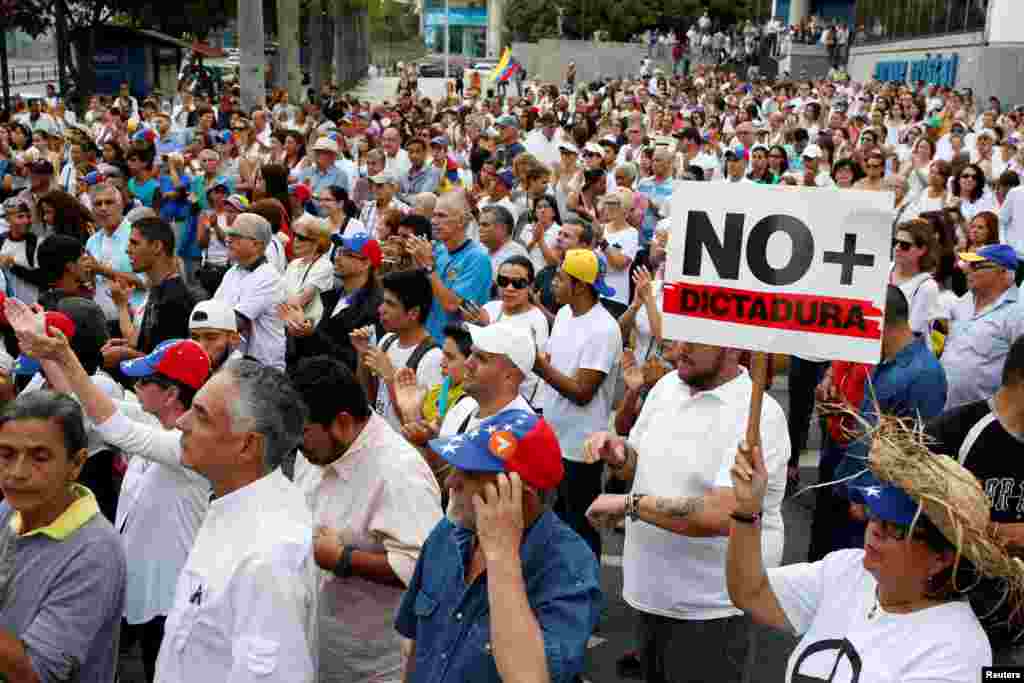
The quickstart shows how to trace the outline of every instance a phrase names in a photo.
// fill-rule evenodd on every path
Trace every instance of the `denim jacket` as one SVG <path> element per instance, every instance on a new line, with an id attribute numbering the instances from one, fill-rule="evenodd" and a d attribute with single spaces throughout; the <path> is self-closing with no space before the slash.
<path id="1" fill-rule="evenodd" d="M 404 596 L 396 618 L 396 628 L 404 637 L 416 640 L 415 668 L 411 683 L 480 683 L 501 681 L 491 649 L 490 616 L 486 572 L 468 586 L 464 580 L 473 548 L 475 534 L 443 519 L 435 528 L 424 545 L 412 579 Z M 550 680 L 554 683 L 573 681 L 583 668 L 587 644 L 599 617 L 602 596 L 596 558 L 584 541 L 551 512 L 547 510 L 526 533 L 521 548 L 521 558 L 527 598 L 542 631 Z"/>

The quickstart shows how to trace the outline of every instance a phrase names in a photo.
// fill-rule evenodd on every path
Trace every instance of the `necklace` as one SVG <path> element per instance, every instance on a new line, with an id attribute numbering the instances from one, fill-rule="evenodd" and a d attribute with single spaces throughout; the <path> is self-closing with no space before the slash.
<path id="1" fill-rule="evenodd" d="M 878 590 L 876 587 L 874 603 L 867 613 L 867 620 L 873 620 L 881 614 L 888 613 L 892 613 L 892 608 L 897 607 L 905 607 L 913 605 L 918 601 L 913 600 L 894 603 L 888 606 L 888 607 L 881 605 L 878 594 Z M 909 612 L 915 610 L 907 610 Z"/>

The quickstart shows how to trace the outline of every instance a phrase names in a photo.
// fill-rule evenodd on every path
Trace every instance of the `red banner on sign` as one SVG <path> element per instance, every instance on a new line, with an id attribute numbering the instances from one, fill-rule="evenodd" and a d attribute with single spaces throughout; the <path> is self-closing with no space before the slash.
<path id="1" fill-rule="evenodd" d="M 738 324 L 865 339 L 881 339 L 880 317 L 884 314 L 871 301 L 788 293 L 770 293 L 706 285 L 677 282 L 665 284 L 663 311 L 667 313 Z"/>

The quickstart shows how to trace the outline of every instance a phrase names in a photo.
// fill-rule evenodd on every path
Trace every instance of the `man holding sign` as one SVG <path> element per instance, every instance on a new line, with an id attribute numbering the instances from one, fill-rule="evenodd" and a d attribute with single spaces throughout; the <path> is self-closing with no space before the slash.
<path id="1" fill-rule="evenodd" d="M 732 520 L 761 525 L 765 566 L 777 566 L 781 562 L 784 533 L 781 512 L 790 447 L 785 416 L 776 402 L 764 394 L 763 372 L 750 377 L 739 365 L 739 348 L 875 363 L 879 359 L 891 234 L 891 198 L 879 193 L 845 191 L 841 203 L 834 192 L 822 190 L 795 191 L 749 184 L 704 184 L 698 193 L 687 193 L 687 183 L 676 184 L 673 234 L 669 246 L 663 308 L 665 337 L 678 339 L 677 372 L 664 377 L 654 386 L 627 441 L 601 432 L 587 440 L 585 459 L 607 462 L 617 476 L 634 484 L 629 496 L 600 496 L 587 513 L 594 523 L 609 523 L 628 516 L 623 563 L 625 600 L 641 612 L 643 658 L 647 681 L 742 681 L 747 661 L 754 661 L 751 624 L 728 598 L 725 573 L 726 538 Z M 760 514 L 752 517 L 739 511 L 729 472 L 731 447 L 740 441 L 761 445 L 768 489 Z M 756 354 L 755 367 L 763 369 L 763 354 Z"/>

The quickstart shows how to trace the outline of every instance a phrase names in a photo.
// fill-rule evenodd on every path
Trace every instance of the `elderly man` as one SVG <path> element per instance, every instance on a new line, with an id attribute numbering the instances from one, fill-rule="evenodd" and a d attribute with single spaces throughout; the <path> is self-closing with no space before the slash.
<path id="1" fill-rule="evenodd" d="M 965 262 L 969 291 L 955 305 L 950 316 L 950 329 L 941 359 L 948 383 L 946 410 L 970 402 L 987 399 L 994 395 L 999 386 L 1002 369 L 1011 344 L 1024 332 L 1024 310 L 1020 306 L 1018 289 L 1014 283 L 1014 275 L 1019 262 L 1012 246 L 1004 244 L 986 246 L 973 253 L 960 253 L 960 259 Z"/>
<path id="2" fill-rule="evenodd" d="M 557 169 L 561 159 L 560 146 L 563 140 L 562 134 L 558 127 L 557 117 L 551 112 L 546 112 L 539 117 L 537 121 L 538 127 L 527 135 L 524 148 L 552 171 Z"/>
<path id="3" fill-rule="evenodd" d="M 108 681 L 116 679 L 118 642 L 125 597 L 126 556 L 117 533 L 100 513 L 94 494 L 75 482 L 87 458 L 87 435 L 81 410 L 72 399 L 41 390 L 22 394 L 0 412 L 0 490 L 5 498 L 0 505 L 0 543 L 4 549 L 4 600 L 0 613 L 0 672 L 5 680 L 16 681 Z"/>
<path id="4" fill-rule="evenodd" d="M 438 196 L 432 192 L 423 192 L 415 195 L 412 199 L 411 213 L 426 218 L 428 221 L 432 219 L 434 209 L 436 205 Z"/>
<path id="5" fill-rule="evenodd" d="M 85 244 L 87 254 L 83 259 L 83 266 L 95 276 L 95 301 L 103 310 L 114 337 L 119 337 L 119 310 L 111 295 L 111 280 L 117 279 L 121 284 L 129 284 L 136 289 L 130 296 L 129 305 L 138 308 L 144 300 L 144 282 L 132 274 L 134 270 L 128 252 L 128 245 L 132 231 L 131 224 L 124 218 L 122 194 L 111 182 L 102 182 L 93 187 L 91 195 L 94 214 L 99 228 Z"/>
<path id="6" fill-rule="evenodd" d="M 511 212 L 503 206 L 497 204 L 493 204 L 482 209 L 478 224 L 480 231 L 480 241 L 487 250 L 490 259 L 493 276 L 497 278 L 500 265 L 510 257 L 515 256 L 529 257 L 527 250 L 522 244 L 512 238 L 515 230 L 514 225 L 514 218 Z"/>
<path id="7" fill-rule="evenodd" d="M 359 218 L 368 233 L 373 237 L 379 239 L 384 239 L 385 235 L 379 234 L 380 220 L 391 209 L 399 210 L 402 214 L 409 212 L 409 206 L 395 196 L 399 187 L 399 182 L 396 176 L 389 170 L 385 170 L 368 178 L 370 191 L 373 196 L 365 202 Z"/>
<path id="8" fill-rule="evenodd" d="M 467 209 L 463 192 L 449 192 L 438 198 L 433 217 L 433 236 L 440 245 L 436 252 L 430 241 L 421 237 L 411 238 L 409 249 L 415 262 L 429 274 L 434 300 L 426 326 L 437 343 L 444 344 L 443 330 L 448 323 L 461 319 L 460 308 L 468 301 L 480 306 L 488 301 L 492 278 L 490 259 L 482 247 L 466 236 Z"/>
<path id="9" fill-rule="evenodd" d="M 307 185 L 314 195 L 334 186 L 342 187 L 347 192 L 351 191 L 350 179 L 344 171 L 336 165 L 339 151 L 337 142 L 326 136 L 322 136 L 313 144 L 311 149 L 315 156 L 316 161 L 315 166 L 304 166 L 295 176 L 296 182 Z"/>
<path id="10" fill-rule="evenodd" d="M 583 669 L 587 642 L 597 622 L 601 597 L 597 560 L 584 543 L 548 509 L 548 503 L 563 474 L 559 443 L 550 427 L 540 418 L 523 410 L 504 410 L 465 434 L 429 442 L 431 450 L 454 467 L 447 481 L 451 494 L 447 517 L 437 525 L 424 546 L 396 619 L 397 632 L 413 641 L 413 653 L 407 658 L 405 682 L 472 683 L 531 681 L 566 683 L 577 680 Z"/>
<path id="11" fill-rule="evenodd" d="M 629 495 L 603 495 L 593 503 L 587 515 L 597 525 L 614 524 L 627 517 L 624 555 L 624 599 L 639 613 L 642 657 L 648 682 L 679 681 L 742 681 L 752 645 L 751 622 L 730 602 L 725 581 L 725 561 L 730 522 L 737 503 L 729 475 L 736 443 L 744 437 L 753 382 L 739 364 L 739 350 L 694 343 L 677 343 L 676 372 L 666 375 L 653 387 L 627 440 L 603 431 L 590 436 L 584 449 L 585 462 L 607 462 L 613 475 L 633 485 Z M 768 495 L 760 522 L 765 530 L 765 562 L 770 567 L 781 563 L 784 535 L 781 505 L 784 493 L 789 445 L 785 415 L 775 400 L 767 396 L 762 409 L 761 436 L 769 476 Z"/>
<path id="12" fill-rule="evenodd" d="M 37 160 L 29 165 L 29 185 L 17 195 L 18 199 L 31 207 L 33 232 L 40 238 L 45 238 L 47 229 L 38 210 L 37 205 L 40 198 L 54 188 L 54 167 L 48 160 Z"/>
<path id="13" fill-rule="evenodd" d="M 401 178 L 408 174 L 411 167 L 411 162 L 408 153 L 401 146 L 401 134 L 397 128 L 389 127 L 382 132 L 381 139 L 381 146 L 384 150 L 386 170 L 391 172 L 396 178 Z"/>
<path id="14" fill-rule="evenodd" d="M 439 485 L 425 459 L 373 409 L 348 366 L 326 355 L 302 360 L 294 371 L 295 386 L 309 408 L 301 456 L 296 459 L 295 481 L 313 507 L 316 530 L 314 558 L 319 568 L 319 681 L 400 682 L 402 671 L 401 639 L 390 624 L 411 579 L 424 542 L 442 516 Z"/>
<path id="15" fill-rule="evenodd" d="M 270 223 L 258 214 L 242 213 L 227 231 L 229 249 L 234 266 L 226 273 L 213 297 L 232 306 L 237 316 L 238 330 L 242 338 L 242 352 L 260 362 L 279 369 L 285 368 L 285 325 L 277 313 L 277 307 L 285 301 L 286 295 L 282 279 L 275 267 L 267 261 L 264 254 L 272 236 Z"/>
<path id="16" fill-rule="evenodd" d="M 499 167 L 510 167 L 517 156 L 526 151 L 524 146 L 520 141 L 520 121 L 515 115 L 505 114 L 495 119 L 495 126 L 498 131 L 499 137 L 498 146 L 495 152 L 496 159 Z"/>

